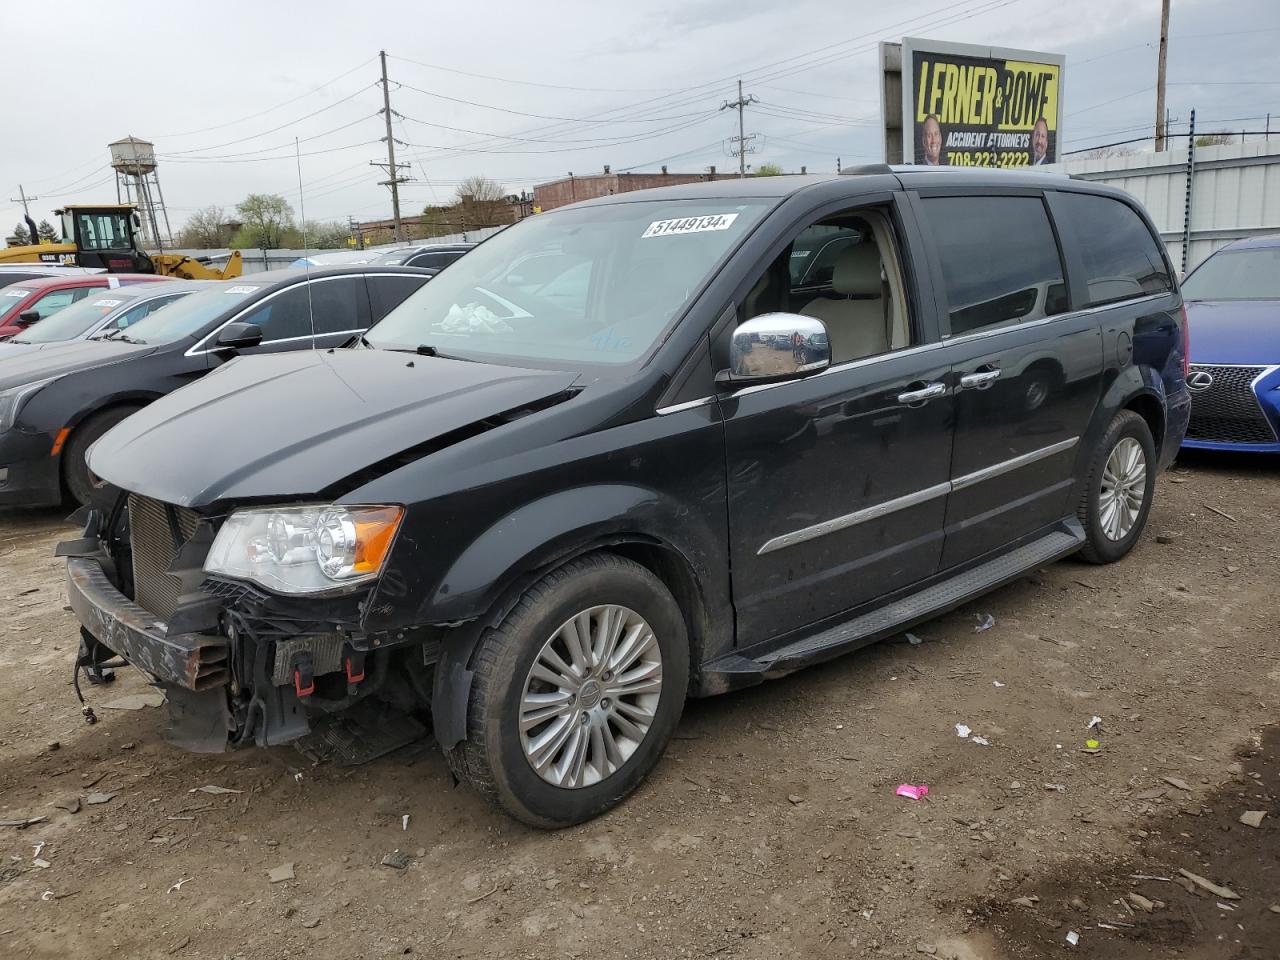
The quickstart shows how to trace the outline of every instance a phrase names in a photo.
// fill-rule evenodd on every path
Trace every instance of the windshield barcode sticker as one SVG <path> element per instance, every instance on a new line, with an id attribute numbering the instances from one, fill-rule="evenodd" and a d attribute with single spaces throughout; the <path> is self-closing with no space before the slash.
<path id="1" fill-rule="evenodd" d="M 102 300 L 97 300 L 92 303 L 93 306 L 114 307 L 119 305 L 122 301 L 117 299 L 100 299 Z"/>
<path id="2" fill-rule="evenodd" d="M 669 219 L 652 222 L 642 234 L 642 238 L 725 230 L 729 228 L 737 218 L 738 213 L 729 213 L 688 218 Z"/>
<path id="3" fill-rule="evenodd" d="M 3 293 L 7 297 L 11 297 L 18 298 L 28 296 L 28 291 L 20 290 L 10 290 Z"/>
<path id="4" fill-rule="evenodd" d="M 249 294 L 257 290 L 258 286 L 235 285 L 225 290 L 224 293 L 230 295 L 244 295 Z"/>

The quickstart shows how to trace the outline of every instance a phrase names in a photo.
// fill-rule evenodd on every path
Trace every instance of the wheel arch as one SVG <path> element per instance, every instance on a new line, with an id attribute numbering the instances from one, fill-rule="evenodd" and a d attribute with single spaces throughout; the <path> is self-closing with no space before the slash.
<path id="1" fill-rule="evenodd" d="M 619 485 L 564 492 L 528 504 L 489 528 L 450 566 L 422 614 L 438 623 L 449 622 L 437 667 L 432 706 L 436 739 L 446 751 L 465 737 L 467 703 L 471 692 L 472 658 L 483 632 L 501 622 L 528 588 L 554 570 L 584 555 L 604 551 L 629 559 L 653 573 L 671 591 L 684 618 L 689 644 L 691 684 L 695 683 L 705 654 L 732 642 L 732 615 L 716 616 L 722 604 L 708 591 L 706 570 L 700 573 L 696 557 L 708 557 L 710 531 L 698 531 L 685 511 L 682 528 L 675 525 L 683 511 L 647 489 Z M 488 583 L 477 586 L 471 573 L 484 569 Z"/>
<path id="2" fill-rule="evenodd" d="M 130 406 L 141 408 L 160 398 L 161 394 L 138 391 L 129 391 L 111 395 L 79 410 L 63 424 L 63 427 L 73 431 L 85 422 L 111 410 L 121 407 Z"/>
<path id="3" fill-rule="evenodd" d="M 1165 437 L 1166 414 L 1162 400 L 1148 389 L 1130 396 L 1122 408 L 1137 413 L 1147 424 L 1152 436 L 1155 448 L 1157 463 L 1161 459 Z"/>
<path id="4" fill-rule="evenodd" d="M 61 429 L 67 431 L 58 445 L 58 472 L 62 482 L 65 486 L 68 461 L 65 455 L 68 445 L 76 436 L 77 431 L 85 424 L 100 416 L 121 408 L 130 407 L 140 409 L 156 399 L 157 395 L 142 393 L 125 393 L 110 397 L 103 401 L 79 411 L 65 423 Z"/>

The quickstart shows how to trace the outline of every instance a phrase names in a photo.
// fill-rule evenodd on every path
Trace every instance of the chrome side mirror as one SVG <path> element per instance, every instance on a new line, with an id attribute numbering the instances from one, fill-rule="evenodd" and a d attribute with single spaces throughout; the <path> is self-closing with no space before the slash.
<path id="1" fill-rule="evenodd" d="M 786 313 L 771 313 L 755 317 L 739 325 L 733 332 L 730 351 L 730 367 L 717 373 L 716 381 L 721 384 L 745 385 L 774 382 L 802 377 L 826 369 L 830 364 L 830 345 L 827 329 L 821 320 L 803 315 Z"/>

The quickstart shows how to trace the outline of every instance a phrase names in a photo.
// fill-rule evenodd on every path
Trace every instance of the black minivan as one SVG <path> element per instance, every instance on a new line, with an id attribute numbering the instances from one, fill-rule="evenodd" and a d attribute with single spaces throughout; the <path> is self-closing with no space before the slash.
<path id="1" fill-rule="evenodd" d="M 1168 258 L 1147 215 L 1126 193 L 1053 175 L 879 167 L 844 175 L 726 180 L 610 196 L 526 219 L 481 244 L 404 302 L 351 348 L 243 358 L 127 419 L 91 450 L 90 467 L 119 493 L 85 515 L 84 538 L 65 544 L 71 603 L 85 629 L 77 666 L 95 670 L 117 655 L 149 672 L 205 747 L 294 741 L 335 713 L 381 705 L 426 716 L 456 775 L 530 825 L 578 823 L 619 803 L 657 762 L 688 698 L 741 688 L 850 651 L 966 601 L 1037 566 L 1073 554 L 1099 564 L 1123 558 L 1144 530 L 1158 471 L 1172 460 L 1188 422 L 1184 313 Z M 797 267 L 803 257 L 830 257 L 820 271 Z"/>

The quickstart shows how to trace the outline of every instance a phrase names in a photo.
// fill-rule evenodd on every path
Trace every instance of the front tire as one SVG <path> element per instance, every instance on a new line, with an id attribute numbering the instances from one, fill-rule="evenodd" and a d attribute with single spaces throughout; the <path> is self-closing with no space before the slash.
<path id="1" fill-rule="evenodd" d="M 115 407 L 89 417 L 72 432 L 63 452 L 63 477 L 67 490 L 80 505 L 88 505 L 92 500 L 93 484 L 86 460 L 89 447 L 109 430 L 124 419 L 141 409 L 138 405 Z"/>
<path id="2" fill-rule="evenodd" d="M 1076 513 L 1085 530 L 1086 541 L 1079 555 L 1089 563 L 1104 564 L 1119 561 L 1133 548 L 1146 525 L 1154 494 L 1157 458 L 1151 433 L 1145 419 L 1126 409 L 1115 416 L 1095 452 Z"/>
<path id="3" fill-rule="evenodd" d="M 614 554 L 596 553 L 571 561 L 533 585 L 498 626 L 485 632 L 476 651 L 466 739 L 449 752 L 454 773 L 515 818 L 535 827 L 556 828 L 580 823 L 607 811 L 629 795 L 656 765 L 681 716 L 689 679 L 689 648 L 684 619 L 670 591 L 650 570 Z"/>

